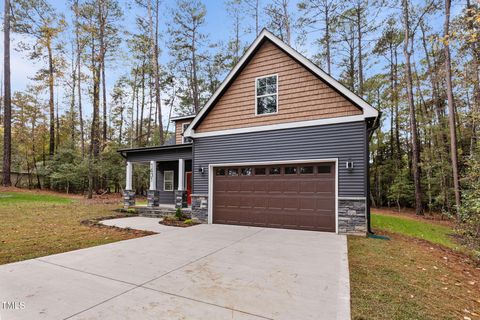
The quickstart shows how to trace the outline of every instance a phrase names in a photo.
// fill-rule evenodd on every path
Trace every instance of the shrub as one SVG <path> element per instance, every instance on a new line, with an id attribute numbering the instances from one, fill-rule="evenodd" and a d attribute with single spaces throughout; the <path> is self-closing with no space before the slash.
<path id="1" fill-rule="evenodd" d="M 187 219 L 183 222 L 188 225 L 193 225 L 194 223 L 192 219 Z"/>
<path id="2" fill-rule="evenodd" d="M 175 216 L 177 219 L 178 220 L 183 220 L 184 218 L 183 212 L 182 212 L 181 208 L 176 208 Z"/>
<path id="3" fill-rule="evenodd" d="M 462 196 L 462 205 L 460 212 L 459 231 L 466 241 L 473 245 L 477 251 L 480 251 L 480 157 L 477 158 L 473 157 L 468 160 L 468 169 L 462 179 L 462 185 L 463 189 Z"/>

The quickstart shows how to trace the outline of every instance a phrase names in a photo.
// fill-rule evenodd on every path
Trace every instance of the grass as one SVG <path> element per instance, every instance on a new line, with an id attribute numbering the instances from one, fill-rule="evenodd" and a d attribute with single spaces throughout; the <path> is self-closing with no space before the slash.
<path id="1" fill-rule="evenodd" d="M 400 216 L 374 214 L 371 219 L 374 230 L 391 237 L 391 241 L 360 237 L 348 237 L 351 290 L 352 319 L 391 319 L 395 320 L 412 319 L 480 319 L 480 270 L 469 264 L 465 256 L 451 250 L 457 246 L 449 235 L 454 232 L 450 227 L 426 221 L 418 220 Z"/>
<path id="2" fill-rule="evenodd" d="M 18 204 L 25 203 L 33 203 L 42 205 L 45 204 L 68 204 L 73 202 L 74 200 L 71 198 L 64 196 L 48 194 L 41 194 L 22 192 L 0 192 L 0 207 L 5 206 Z"/>
<path id="3" fill-rule="evenodd" d="M 372 214 L 372 226 L 374 230 L 378 229 L 401 234 L 407 236 L 425 240 L 435 244 L 441 245 L 451 249 L 458 249 L 459 247 L 452 237 L 453 231 L 450 227 L 421 220 L 410 219 L 400 216 L 385 215 L 379 214 Z"/>
<path id="4" fill-rule="evenodd" d="M 118 208 L 118 203 L 98 203 L 94 201 L 87 201 L 81 198 L 48 193 L 21 191 L 0 192 L 0 264 L 8 263 L 47 255 L 89 247 L 141 236 L 141 233 L 105 228 L 90 227 L 79 223 L 84 220 L 116 215 L 113 210 Z"/>

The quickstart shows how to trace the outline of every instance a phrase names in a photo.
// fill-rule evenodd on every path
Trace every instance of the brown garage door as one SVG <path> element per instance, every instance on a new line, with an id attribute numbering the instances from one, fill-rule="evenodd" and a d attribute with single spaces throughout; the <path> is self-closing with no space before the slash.
<path id="1" fill-rule="evenodd" d="M 213 201 L 213 223 L 311 230 L 335 232 L 335 163 L 317 163 L 315 164 L 294 164 L 259 166 L 242 166 L 220 167 L 214 168 Z"/>

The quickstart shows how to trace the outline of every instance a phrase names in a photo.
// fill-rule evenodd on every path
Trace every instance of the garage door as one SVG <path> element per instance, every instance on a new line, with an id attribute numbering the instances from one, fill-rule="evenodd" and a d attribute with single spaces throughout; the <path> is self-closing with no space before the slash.
<path id="1" fill-rule="evenodd" d="M 213 189 L 213 223 L 268 227 L 326 231 L 335 232 L 335 163 L 292 164 L 261 166 L 241 166 L 215 167 Z"/>

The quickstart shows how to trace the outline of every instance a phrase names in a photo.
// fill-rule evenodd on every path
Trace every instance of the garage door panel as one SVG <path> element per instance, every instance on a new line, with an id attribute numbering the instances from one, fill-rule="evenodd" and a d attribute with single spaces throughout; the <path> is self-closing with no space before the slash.
<path id="1" fill-rule="evenodd" d="M 332 188 L 331 187 L 334 182 L 334 179 L 323 179 L 321 180 L 317 180 L 315 184 L 316 186 L 315 191 L 318 192 L 332 192 Z"/>
<path id="2" fill-rule="evenodd" d="M 308 181 L 300 181 L 300 186 L 299 191 L 300 193 L 311 194 L 315 193 L 315 180 L 311 179 Z"/>
<path id="3" fill-rule="evenodd" d="M 253 180 L 252 183 L 253 187 L 253 191 L 257 193 L 257 192 L 261 192 L 266 193 L 268 189 L 268 187 L 265 180 Z"/>
<path id="4" fill-rule="evenodd" d="M 267 184 L 267 188 L 266 192 L 270 194 L 281 194 L 283 191 L 283 184 L 279 181 L 268 181 Z"/>
<path id="5" fill-rule="evenodd" d="M 299 209 L 302 210 L 308 210 L 312 211 L 316 209 L 316 203 L 315 199 L 311 198 L 305 198 L 301 200 L 299 204 Z"/>
<path id="6" fill-rule="evenodd" d="M 312 172 L 311 167 L 317 168 L 317 164 L 303 165 L 311 168 L 309 172 L 300 170 L 302 165 L 276 165 L 272 167 L 281 169 L 279 174 L 269 175 L 269 166 L 265 166 L 259 171 L 265 174 L 255 175 L 253 169 L 248 175 L 214 176 L 213 201 L 213 223 L 221 223 L 268 227 L 328 231 L 335 231 L 335 168 L 333 163 L 321 163 L 322 170 Z M 294 166 L 298 167 L 293 174 L 289 174 Z M 225 166 L 225 172 L 229 173 L 229 168 Z M 285 167 L 289 167 L 286 174 Z M 232 172 L 236 170 L 232 168 Z"/>

